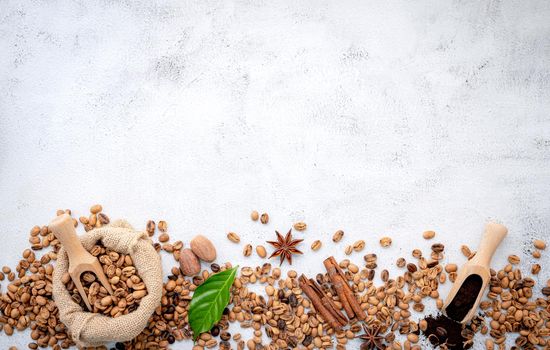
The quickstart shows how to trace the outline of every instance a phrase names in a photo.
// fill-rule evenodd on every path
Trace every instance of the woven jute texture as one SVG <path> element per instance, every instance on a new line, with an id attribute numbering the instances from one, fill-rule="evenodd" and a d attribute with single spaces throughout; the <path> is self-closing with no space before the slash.
<path id="1" fill-rule="evenodd" d="M 116 318 L 84 311 L 78 304 L 74 302 L 62 281 L 63 274 L 68 271 L 69 260 L 66 251 L 61 247 L 53 274 L 53 298 L 59 310 L 60 320 L 68 327 L 73 339 L 79 347 L 98 346 L 109 342 L 122 341 L 128 341 L 134 338 L 145 328 L 151 315 L 160 304 L 163 284 L 162 277 L 162 267 L 160 257 L 151 244 L 147 233 L 135 231 L 126 221 L 119 220 L 107 226 L 91 230 L 80 238 L 83 246 L 89 251 L 99 240 L 106 247 L 118 252 L 130 255 L 139 274 L 146 286 L 148 294 L 142 299 L 138 308 L 130 313 Z"/>

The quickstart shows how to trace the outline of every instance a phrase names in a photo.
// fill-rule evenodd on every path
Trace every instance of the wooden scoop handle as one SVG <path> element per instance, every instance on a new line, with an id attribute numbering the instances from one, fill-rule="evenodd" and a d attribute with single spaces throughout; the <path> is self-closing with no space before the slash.
<path id="1" fill-rule="evenodd" d="M 471 264 L 477 264 L 489 268 L 491 259 L 497 248 L 507 234 L 508 231 L 506 227 L 500 224 L 494 222 L 490 222 L 486 225 L 484 234 L 480 243 L 477 251 L 475 255 L 471 260 Z"/>
<path id="2" fill-rule="evenodd" d="M 70 262 L 79 257 L 80 256 L 85 256 L 89 254 L 84 248 L 81 243 L 76 233 L 72 218 L 67 214 L 63 214 L 59 216 L 52 220 L 48 226 L 51 229 L 55 236 L 61 243 L 67 252 Z"/>

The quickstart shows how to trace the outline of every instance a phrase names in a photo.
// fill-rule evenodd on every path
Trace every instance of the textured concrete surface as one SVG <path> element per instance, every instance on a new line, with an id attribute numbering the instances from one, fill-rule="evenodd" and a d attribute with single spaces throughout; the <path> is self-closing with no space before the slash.
<path id="1" fill-rule="evenodd" d="M 528 256 L 532 237 L 550 238 L 550 2 L 546 1 L 355 1 L 99 1 L 4 1 L 0 2 L 0 234 L 3 244 L 1 263 L 14 266 L 27 243 L 28 230 L 35 224 L 47 224 L 57 208 L 71 207 L 77 216 L 86 212 L 89 205 L 99 201 L 113 218 L 125 218 L 141 229 L 149 218 L 168 220 L 172 238 L 187 240 L 196 232 L 206 233 L 218 242 L 220 261 L 231 261 L 242 265 L 259 263 L 257 258 L 242 259 L 241 248 L 227 243 L 224 235 L 229 229 L 240 233 L 244 242 L 256 244 L 274 235 L 274 229 L 285 231 L 298 218 L 307 222 L 303 257 L 296 259 L 295 267 L 311 274 L 321 270 L 321 259 L 331 253 L 343 258 L 344 246 L 360 238 L 367 240 L 366 251 L 378 253 L 382 265 L 393 263 L 399 254 L 409 258 L 412 247 L 427 249 L 431 243 L 419 240 L 422 230 L 435 229 L 448 250 L 448 261 L 464 262 L 459 250 L 461 243 L 476 247 L 484 222 L 492 217 L 506 224 L 511 232 L 495 256 L 494 265 L 500 267 L 511 252 L 521 256 L 524 269 L 534 260 Z M 248 217 L 251 209 L 270 212 L 272 220 L 268 226 L 252 223 Z M 25 336 L 0 336 L 0 347 L 28 342 Z M 329 244 L 331 233 L 341 228 L 347 233 L 342 245 Z M 394 245 L 385 252 L 376 243 L 381 235 L 393 236 Z M 318 253 L 309 252 L 309 244 L 318 237 L 326 243 Z M 550 276 L 545 267 L 538 278 L 543 282 Z M 190 342 L 177 345 L 178 349 L 191 348 Z M 546 252 L 541 264 L 550 263 Z M 361 253 L 351 258 L 361 263 Z"/>

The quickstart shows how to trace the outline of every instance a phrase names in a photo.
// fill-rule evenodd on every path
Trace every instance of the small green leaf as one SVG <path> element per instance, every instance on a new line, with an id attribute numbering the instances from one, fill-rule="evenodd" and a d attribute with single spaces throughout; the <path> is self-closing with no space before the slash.
<path id="1" fill-rule="evenodd" d="M 193 295 L 188 313 L 188 319 L 194 334 L 195 341 L 201 333 L 209 331 L 215 323 L 219 322 L 221 318 L 224 309 L 228 304 L 230 297 L 230 288 L 232 285 L 239 266 L 215 274 L 211 276 L 202 284 L 196 289 Z"/>

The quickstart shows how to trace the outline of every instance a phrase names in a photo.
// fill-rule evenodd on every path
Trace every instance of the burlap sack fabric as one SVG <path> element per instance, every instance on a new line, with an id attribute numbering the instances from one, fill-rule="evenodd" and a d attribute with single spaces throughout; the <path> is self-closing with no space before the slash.
<path id="1" fill-rule="evenodd" d="M 162 267 L 160 257 L 151 244 L 147 233 L 135 231 L 126 221 L 117 221 L 113 224 L 92 230 L 80 238 L 85 249 L 90 250 L 98 241 L 102 241 L 104 246 L 118 252 L 130 255 L 139 274 L 146 286 L 148 294 L 142 299 L 138 308 L 129 314 L 114 318 L 84 311 L 72 298 L 62 282 L 62 275 L 68 271 L 68 257 L 64 249 L 60 249 L 53 275 L 53 296 L 59 311 L 60 320 L 68 327 L 74 340 L 78 346 L 96 346 L 115 341 L 128 341 L 136 337 L 145 327 L 151 315 L 160 304 L 162 293 Z"/>

